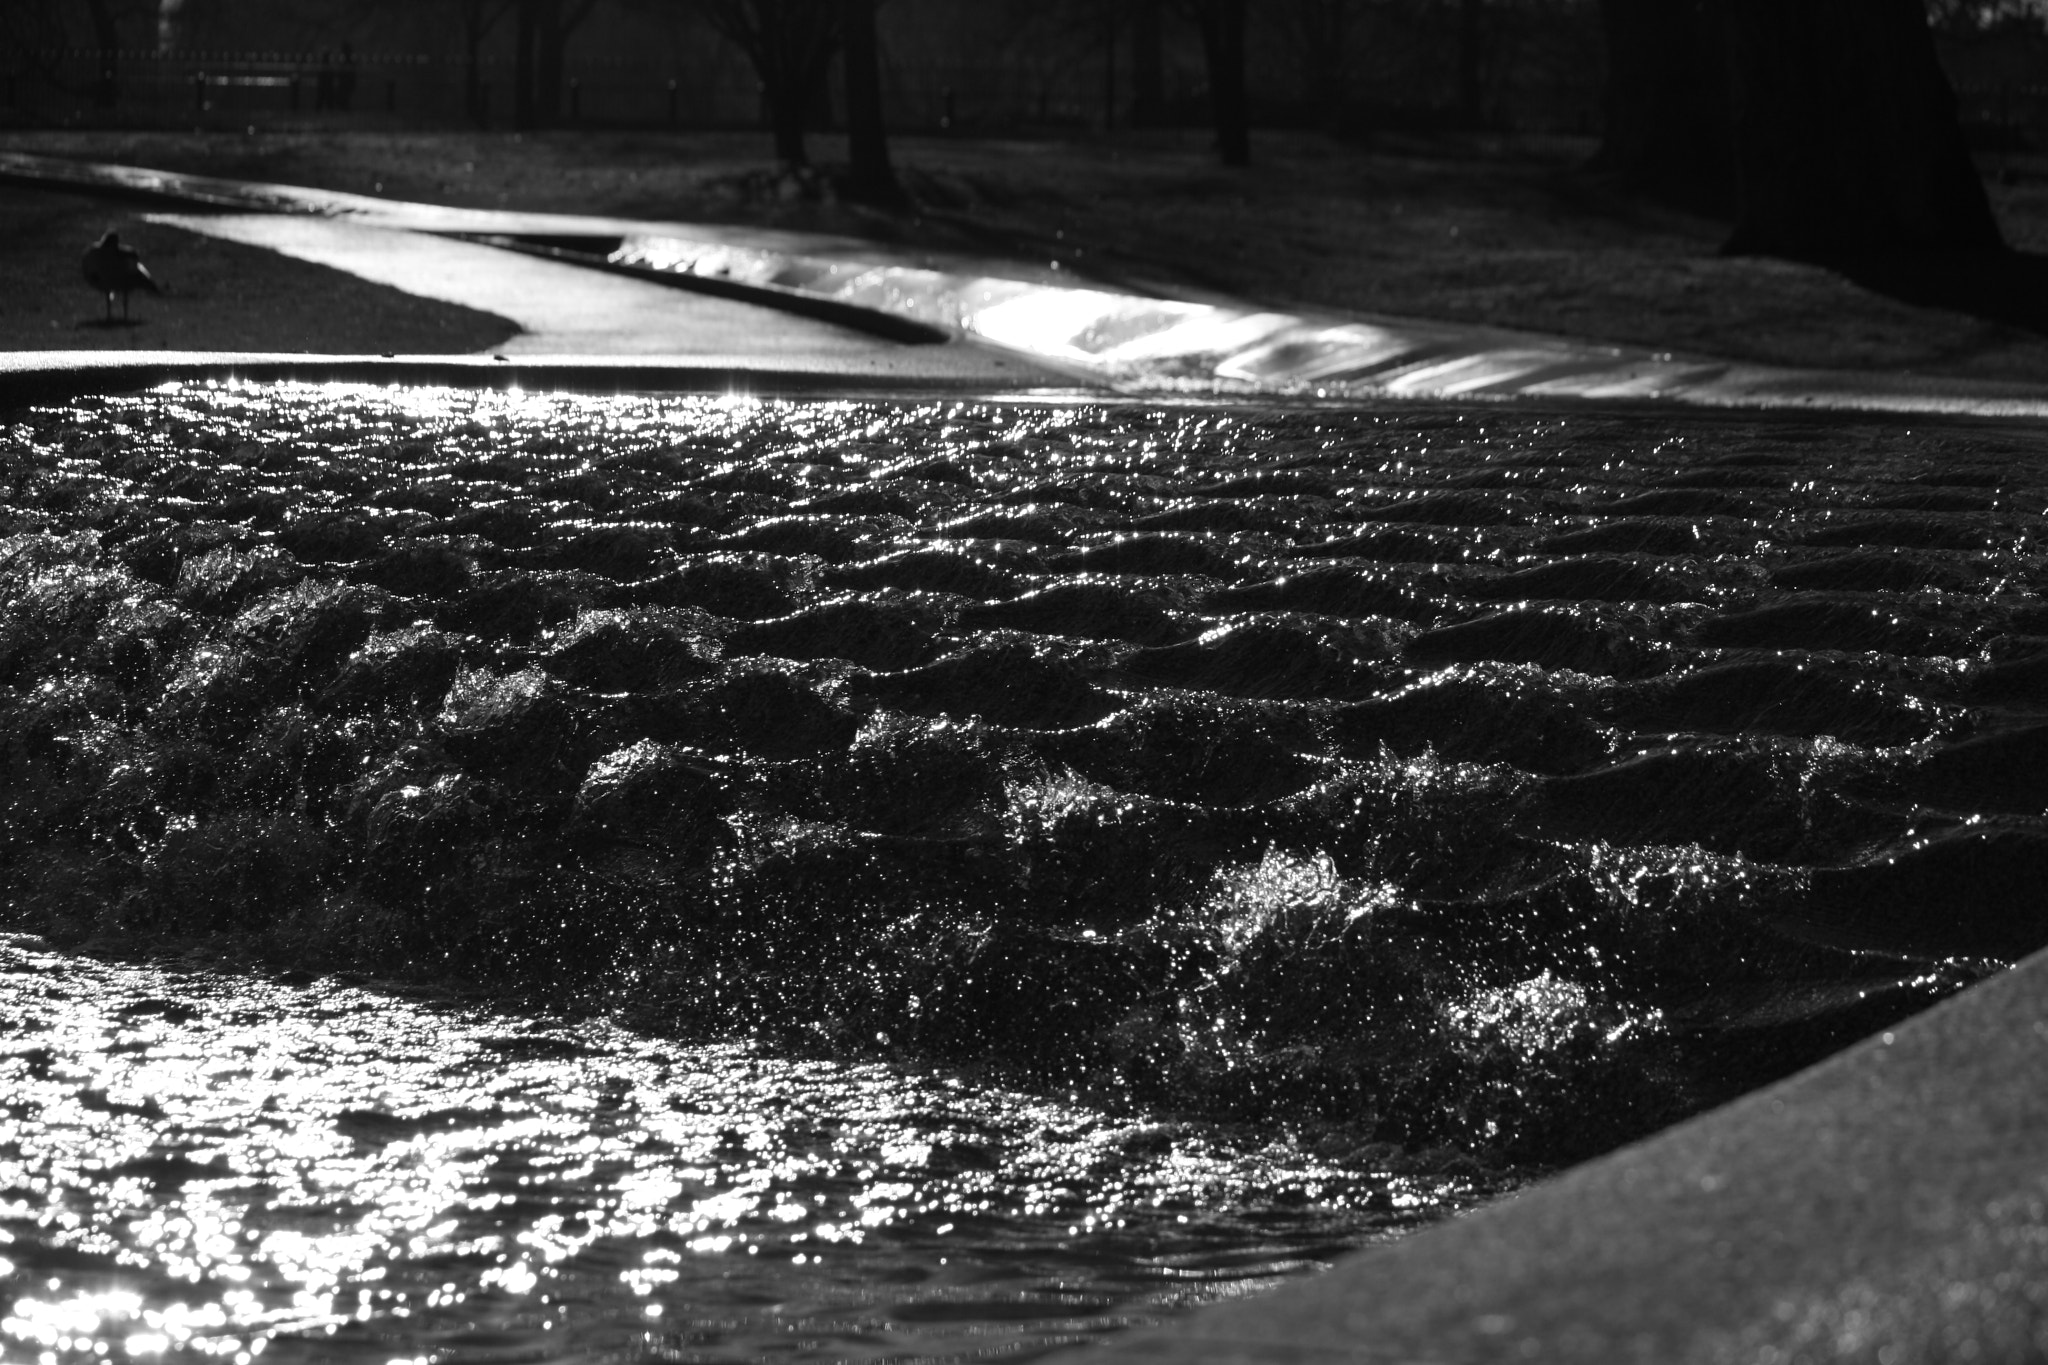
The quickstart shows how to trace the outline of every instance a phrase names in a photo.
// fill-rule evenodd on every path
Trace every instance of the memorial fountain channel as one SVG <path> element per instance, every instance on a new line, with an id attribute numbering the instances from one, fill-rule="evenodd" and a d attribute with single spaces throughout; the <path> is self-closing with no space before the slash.
<path id="1" fill-rule="evenodd" d="M 6 412 L 0 635 L 7 744 L 0 1202 L 4 1359 L 709 1360 L 1024 1357 L 1268 1284 L 1700 1111 L 1940 999 L 2048 940 L 2031 900 L 2044 860 L 2044 432 L 2036 425 L 1505 404 L 1291 405 L 513 393 L 378 385 L 202 382 Z"/>

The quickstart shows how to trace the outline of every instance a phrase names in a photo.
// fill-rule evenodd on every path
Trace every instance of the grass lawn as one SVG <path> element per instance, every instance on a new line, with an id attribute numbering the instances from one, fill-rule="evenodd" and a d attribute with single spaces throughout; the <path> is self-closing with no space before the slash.
<path id="1" fill-rule="evenodd" d="M 456 354 L 490 350 L 515 333 L 511 323 L 483 312 L 421 299 L 335 271 L 256 249 L 141 221 L 145 208 L 128 202 L 0 185 L 0 350 L 114 349 Z M 105 303 L 83 280 L 80 262 L 84 249 L 110 228 L 141 251 L 149 270 L 169 290 L 162 298 L 139 292 L 130 299 L 130 323 L 121 323 L 118 303 L 108 324 Z"/>
<path id="2" fill-rule="evenodd" d="M 1047 264 L 1082 277 L 1178 293 L 1222 293 L 1281 308 L 1375 312 L 1512 327 L 1754 361 L 2008 380 L 2048 377 L 2048 339 L 2025 329 L 1882 297 L 1817 267 L 1717 255 L 1722 224 L 1623 198 L 1579 169 L 1592 145 L 1579 139 L 1386 139 L 1362 147 L 1308 134 L 1261 134 L 1250 170 L 1223 170 L 1192 130 L 1055 141 L 898 138 L 892 150 L 917 207 L 892 216 L 807 197 L 772 168 L 765 134 L 302 131 L 243 133 L 49 131 L 0 133 L 1 147 L 463 205 L 606 213 L 847 233 L 919 248 L 965 250 Z M 93 311 L 74 259 L 99 228 L 132 214 L 128 207 L 48 195 L 40 209 L 5 190 L 0 252 L 0 348 L 87 344 L 87 334 L 127 346 L 207 344 L 320 350 L 477 350 L 494 343 L 479 315 L 405 300 L 343 279 L 300 283 L 312 267 L 252 261 L 257 254 L 152 228 L 143 243 L 166 278 L 189 282 L 234 305 L 191 326 L 212 340 L 171 339 L 187 297 L 141 303 L 151 324 L 91 334 L 73 324 Z M 2048 185 L 2002 176 L 1989 188 L 2014 246 L 2048 248 Z M 827 170 L 844 162 L 843 139 L 816 137 L 812 153 Z"/>

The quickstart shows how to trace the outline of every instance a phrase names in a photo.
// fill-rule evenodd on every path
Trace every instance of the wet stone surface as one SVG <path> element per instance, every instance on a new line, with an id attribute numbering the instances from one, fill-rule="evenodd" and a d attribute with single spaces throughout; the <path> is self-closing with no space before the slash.
<path id="1" fill-rule="evenodd" d="M 1383 1180 L 1390 1150 L 1443 1175 L 1577 1160 L 1801 1065 L 2046 943 L 2048 610 L 2041 600 L 2048 435 L 2034 427 L 1406 405 L 1351 411 L 479 395 L 442 391 L 230 385 L 0 414 L 0 896 L 13 929 L 101 956 L 210 951 L 261 968 L 457 984 L 600 1015 L 673 1049 L 719 1039 L 842 1066 L 945 1065 L 1128 1112 L 1332 1135 Z M 8 1040 L 16 1068 L 54 1046 L 32 1025 Z"/>

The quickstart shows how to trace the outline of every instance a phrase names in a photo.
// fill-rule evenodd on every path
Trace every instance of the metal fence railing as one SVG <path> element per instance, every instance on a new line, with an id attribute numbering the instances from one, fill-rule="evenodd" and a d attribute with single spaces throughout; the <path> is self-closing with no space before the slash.
<path id="1" fill-rule="evenodd" d="M 29 54 L 23 68 L 0 76 L 0 121 L 18 123 L 118 123 L 130 126 L 273 126 L 291 123 L 354 123 L 457 124 L 475 121 L 503 125 L 512 118 L 512 73 L 509 61 L 494 56 L 481 59 L 474 70 L 477 108 L 472 109 L 471 71 L 462 59 L 414 53 L 365 53 L 345 61 L 331 53 L 196 52 L 168 54 L 69 50 Z M 686 64 L 616 60 L 570 62 L 560 93 L 559 121 L 631 126 L 751 126 L 761 120 L 759 87 L 750 74 L 733 62 Z"/>
<path id="2" fill-rule="evenodd" d="M 16 54 L 12 72 L 0 67 L 0 125 L 104 124 L 133 127 L 234 128 L 297 125 L 508 126 L 513 116 L 513 65 L 502 53 L 483 56 L 472 69 L 460 56 L 411 52 L 367 52 L 115 51 L 71 50 Z M 1098 54 L 1076 54 L 1057 62 L 884 62 L 885 118 L 902 132 L 998 132 L 1084 128 L 1128 119 L 1129 85 L 1105 82 Z M 737 51 L 710 43 L 675 56 L 570 57 L 551 122 L 572 126 L 716 128 L 762 128 L 766 113 L 758 80 Z M 1597 102 L 1597 82 L 1555 84 L 1542 63 L 1530 60 L 1505 96 L 1519 127 L 1570 125 Z M 1183 62 L 1168 72 L 1165 109 L 1171 121 L 1196 124 L 1207 119 L 1205 71 Z M 1299 81 L 1269 75 L 1252 100 L 1263 118 L 1298 121 L 1307 105 Z M 813 123 L 833 127 L 843 107 L 836 71 Z M 1393 92 L 1364 79 L 1353 94 L 1363 108 Z"/>

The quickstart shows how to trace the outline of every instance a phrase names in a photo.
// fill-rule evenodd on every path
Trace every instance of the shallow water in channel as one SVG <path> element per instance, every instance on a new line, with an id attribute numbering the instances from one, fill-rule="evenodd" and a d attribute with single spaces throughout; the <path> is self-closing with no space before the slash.
<path id="1" fill-rule="evenodd" d="M 220 972 L 84 962 L 19 939 L 1 946 L 0 1269 L 6 1272 L 0 1359 L 171 1358 L 468 1361 L 951 1358 L 1025 1354 L 1259 1287 L 1319 1264 L 1339 1249 L 1473 1202 L 1488 1186 L 1467 1177 L 1395 1173 L 1356 1150 L 1315 1154 L 1277 1134 L 1153 1121 L 902 1065 L 783 1059 L 743 1045 L 681 1047 L 597 1023 L 540 1022 L 418 992 L 408 997 L 329 980 L 290 986 Z"/>
<path id="2" fill-rule="evenodd" d="M 1230 1292 L 1649 1132 L 1805 1064 L 2048 943 L 2047 435 L 2038 425 L 1409 404 L 1359 409 L 528 395 L 336 386 L 190 386 L 0 414 L 0 921 L 21 935 L 0 961 L 7 1356 L 172 1351 L 387 1359 L 964 1357 L 1036 1349 Z"/>

